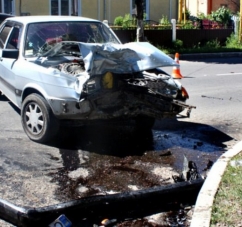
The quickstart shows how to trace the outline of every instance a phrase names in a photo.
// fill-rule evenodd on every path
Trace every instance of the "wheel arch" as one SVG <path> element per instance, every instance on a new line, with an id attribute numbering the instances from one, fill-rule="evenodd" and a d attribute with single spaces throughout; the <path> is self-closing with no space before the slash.
<path id="1" fill-rule="evenodd" d="M 43 94 L 38 90 L 34 88 L 29 87 L 25 89 L 22 95 L 21 103 L 22 102 L 23 102 L 25 98 L 31 94 L 35 93 L 38 94 L 44 98 L 45 98 Z"/>
<path id="2" fill-rule="evenodd" d="M 21 97 L 21 107 L 23 102 L 24 102 L 25 98 L 31 94 L 35 93 L 38 94 L 46 100 L 49 104 L 50 106 L 49 100 L 45 97 L 48 97 L 46 93 L 41 87 L 37 87 L 33 85 L 30 85 L 26 86 L 23 90 Z"/>

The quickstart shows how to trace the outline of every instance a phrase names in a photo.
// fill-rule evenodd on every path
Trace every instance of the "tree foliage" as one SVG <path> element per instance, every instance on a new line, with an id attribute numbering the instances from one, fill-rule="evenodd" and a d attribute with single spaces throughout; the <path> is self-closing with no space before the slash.
<path id="1" fill-rule="evenodd" d="M 231 19 L 232 15 L 231 11 L 227 8 L 223 6 L 224 7 L 221 7 L 215 11 L 212 12 L 211 15 L 214 20 L 218 22 L 220 22 L 226 26 L 227 26 Z"/>

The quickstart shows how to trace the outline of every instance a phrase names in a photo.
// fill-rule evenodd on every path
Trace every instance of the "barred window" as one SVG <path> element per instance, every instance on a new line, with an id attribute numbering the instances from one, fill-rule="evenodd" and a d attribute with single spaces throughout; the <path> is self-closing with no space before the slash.
<path id="1" fill-rule="evenodd" d="M 69 1 L 72 1 L 70 0 L 51 0 L 51 15 L 69 15 Z"/>

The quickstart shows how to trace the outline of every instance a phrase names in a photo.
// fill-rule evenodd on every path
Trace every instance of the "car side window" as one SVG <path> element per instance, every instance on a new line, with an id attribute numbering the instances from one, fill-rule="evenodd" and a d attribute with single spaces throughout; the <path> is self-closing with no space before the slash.
<path id="1" fill-rule="evenodd" d="M 9 49 L 18 49 L 19 36 L 20 30 L 18 27 L 14 27 L 12 31 L 8 40 L 8 42 L 6 48 Z"/>
<path id="2" fill-rule="evenodd" d="M 2 30 L 0 33 L 0 48 L 1 48 L 3 49 L 8 36 L 9 36 L 9 34 L 12 28 L 12 26 L 10 26 L 6 25 Z"/>

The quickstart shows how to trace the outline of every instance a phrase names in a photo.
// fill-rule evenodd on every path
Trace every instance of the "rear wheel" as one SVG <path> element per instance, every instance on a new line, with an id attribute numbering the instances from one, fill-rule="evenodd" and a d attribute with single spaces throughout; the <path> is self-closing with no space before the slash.
<path id="1" fill-rule="evenodd" d="M 46 100 L 41 96 L 37 94 L 34 93 L 26 97 L 23 103 L 21 113 L 21 121 L 25 132 L 31 140 L 42 143 L 48 141 L 56 135 L 58 131 L 59 127 L 59 123 L 58 119 L 54 116 L 50 107 Z"/>

